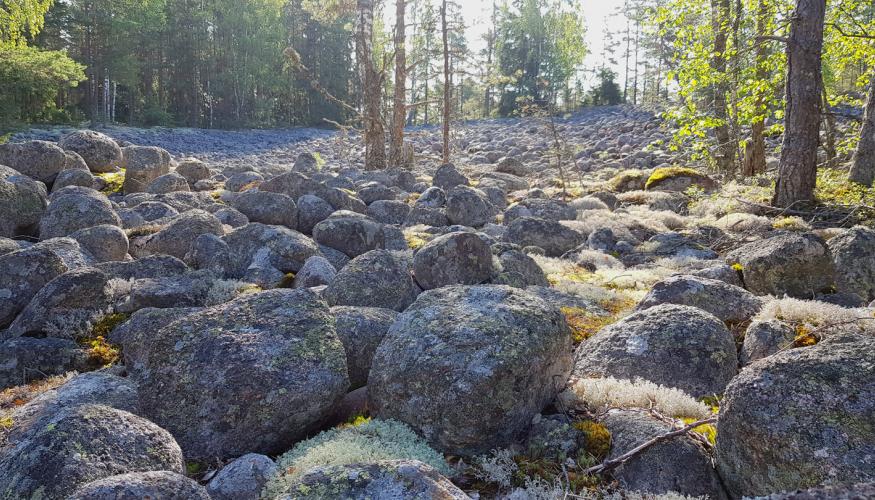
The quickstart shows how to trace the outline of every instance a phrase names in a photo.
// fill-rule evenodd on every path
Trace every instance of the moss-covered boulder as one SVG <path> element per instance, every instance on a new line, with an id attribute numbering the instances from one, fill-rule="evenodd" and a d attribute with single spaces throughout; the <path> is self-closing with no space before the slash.
<path id="1" fill-rule="evenodd" d="M 676 167 L 664 167 L 655 169 L 647 179 L 644 189 L 649 191 L 651 190 L 683 192 L 692 187 L 707 191 L 711 191 L 717 187 L 717 183 L 710 177 L 692 168 Z"/>
<path id="2" fill-rule="evenodd" d="M 335 322 L 326 303 L 309 290 L 277 289 L 243 296 L 230 302 L 181 317 L 156 332 L 149 342 L 139 346 L 138 362 L 129 368 L 138 386 L 143 413 L 169 430 L 177 437 L 188 459 L 199 460 L 235 457 L 248 452 L 275 453 L 286 449 L 294 442 L 313 430 L 343 396 L 349 385 L 344 348 L 335 330 Z"/>
<path id="3" fill-rule="evenodd" d="M 38 430 L 0 459 L 0 492 L 6 498 L 39 498 L 49 500 L 64 498 L 80 486 L 94 480 L 128 472 L 142 472 L 154 470 L 165 470 L 182 473 L 184 466 L 181 450 L 170 434 L 153 423 L 127 412 L 100 405 L 82 404 L 59 411 Z"/>
<path id="4" fill-rule="evenodd" d="M 413 427 L 438 449 L 450 453 L 474 455 L 507 445 L 529 426 L 533 417 L 552 401 L 567 379 L 571 366 L 571 333 L 561 312 L 546 301 L 519 289 L 501 285 L 486 286 L 451 286 L 425 292 L 401 314 L 389 330 L 377 350 L 370 373 L 368 389 L 372 410 L 381 417 L 399 420 Z"/>
<path id="5" fill-rule="evenodd" d="M 727 387 L 720 409 L 716 451 L 717 467 L 731 496 L 756 496 L 825 484 L 846 485 L 875 480 L 875 359 L 872 355 L 875 341 L 870 335 L 835 334 L 815 346 L 789 350 L 767 357 L 748 366 Z"/>
<path id="6" fill-rule="evenodd" d="M 790 296 L 808 298 L 833 287 L 835 279 L 834 265 L 829 249 L 823 239 L 812 233 L 781 233 L 766 239 L 749 243 L 725 255 L 725 261 L 741 272 L 745 288 L 758 295 Z"/>
<path id="7" fill-rule="evenodd" d="M 103 500 L 144 499 L 179 500 L 210 500 L 210 496 L 205 489 L 193 480 L 175 472 L 165 471 L 152 471 L 121 474 L 93 481 L 82 486 L 65 500 Z"/>
<path id="8" fill-rule="evenodd" d="M 736 347 L 732 335 L 721 321 L 711 314 L 700 309 L 684 305 L 660 304 L 635 313 L 603 329 L 580 345 L 575 354 L 574 374 L 578 377 L 612 377 L 626 379 L 642 378 L 658 384 L 680 389 L 696 397 L 720 394 L 737 371 Z"/>

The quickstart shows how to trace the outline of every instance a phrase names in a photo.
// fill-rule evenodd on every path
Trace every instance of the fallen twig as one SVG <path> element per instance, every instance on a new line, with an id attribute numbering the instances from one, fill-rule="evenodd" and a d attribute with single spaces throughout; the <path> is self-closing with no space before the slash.
<path id="1" fill-rule="evenodd" d="M 717 417 L 715 416 L 688 424 L 682 428 L 671 431 L 654 437 L 617 457 L 613 459 L 607 460 L 600 464 L 589 468 L 584 471 L 585 474 L 600 474 L 613 469 L 619 466 L 638 455 L 647 449 L 659 443 L 684 434 L 701 425 L 717 423 Z"/>

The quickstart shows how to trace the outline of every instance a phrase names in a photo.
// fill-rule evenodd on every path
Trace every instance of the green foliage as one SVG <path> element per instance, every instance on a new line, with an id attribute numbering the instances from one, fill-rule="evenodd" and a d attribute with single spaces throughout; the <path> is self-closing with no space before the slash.
<path id="1" fill-rule="evenodd" d="M 590 98 L 593 105 L 615 105 L 621 103 L 623 99 L 621 91 L 615 80 L 617 75 L 612 71 L 606 68 L 601 68 L 597 74 L 598 86 L 593 89 L 590 93 Z"/>
<path id="2" fill-rule="evenodd" d="M 870 223 L 875 220 L 875 188 L 864 186 L 847 180 L 847 173 L 843 170 L 823 168 L 818 170 L 815 194 L 817 201 L 826 205 L 837 205 L 845 207 L 860 207 L 855 215 Z"/>
<path id="3" fill-rule="evenodd" d="M 52 51 L 43 51 L 30 47 L 22 46 L 0 45 L 0 113 L 0 130 L 9 128 L 16 123 L 35 121 L 57 121 L 65 116 L 55 106 L 55 98 L 61 92 L 75 86 L 84 79 L 83 66 L 75 62 L 62 52 Z"/>
<path id="4" fill-rule="evenodd" d="M 542 0 L 516 0 L 511 6 L 503 5 L 497 29 L 496 49 L 502 90 L 499 113 L 506 116 L 517 113 L 528 103 L 540 106 L 555 102 L 559 92 L 567 87 L 575 69 L 582 61 L 587 52 L 584 40 L 585 28 L 578 9 L 565 10 L 560 4 L 546 2 Z"/>
<path id="5" fill-rule="evenodd" d="M 28 37 L 35 37 L 43 27 L 45 15 L 55 0 L 9 0 L 0 3 L 0 45 L 23 45 Z"/>

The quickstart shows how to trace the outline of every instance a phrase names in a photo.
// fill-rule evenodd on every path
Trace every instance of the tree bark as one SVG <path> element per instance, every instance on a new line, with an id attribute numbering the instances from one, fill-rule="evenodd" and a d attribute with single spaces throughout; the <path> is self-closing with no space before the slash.
<path id="1" fill-rule="evenodd" d="M 396 0 L 396 20 L 394 37 L 395 59 L 395 75 L 392 119 L 389 152 L 389 165 L 394 168 L 402 168 L 403 160 L 403 152 L 404 130 L 406 110 L 406 84 L 407 78 L 405 40 L 405 20 L 406 0 Z"/>
<path id="2" fill-rule="evenodd" d="M 386 169 L 385 133 L 381 113 L 381 77 L 374 64 L 372 52 L 372 42 L 374 7 L 374 0 L 357 0 L 358 21 L 356 43 L 356 55 L 359 63 L 361 83 L 365 153 L 365 170 L 375 170 Z"/>
<path id="3" fill-rule="evenodd" d="M 751 139 L 746 145 L 742 176 L 752 176 L 766 171 L 765 146 L 764 140 L 766 105 L 763 95 L 759 91 L 755 101 L 755 107 L 757 116 L 751 126 Z M 769 8 L 766 0 L 759 0 L 758 6 L 756 31 L 758 36 L 755 53 L 756 77 L 759 82 L 768 79 L 768 71 L 765 66 L 768 55 L 767 47 L 764 40 L 759 38 L 766 34 L 766 24 L 769 18 Z"/>
<path id="4" fill-rule="evenodd" d="M 864 118 L 860 134 L 860 139 L 856 150 L 854 156 L 851 169 L 849 175 L 849 180 L 867 186 L 871 186 L 875 180 L 875 74 L 871 80 L 865 109 Z"/>
<path id="5" fill-rule="evenodd" d="M 735 144 L 730 132 L 729 119 L 727 108 L 727 47 L 730 13 L 730 5 L 729 0 L 711 0 L 712 14 L 712 28 L 714 32 L 714 55 L 712 59 L 712 68 L 718 75 L 718 80 L 713 86 L 713 115 L 721 123 L 714 128 L 717 144 L 715 159 L 719 170 L 724 173 L 730 173 L 734 172 L 735 150 Z"/>
<path id="6" fill-rule="evenodd" d="M 813 201 L 816 179 L 821 107 L 821 60 L 823 44 L 823 34 L 826 0 L 798 0 L 791 19 L 790 32 L 787 44 L 787 66 L 785 127 L 778 179 L 772 204 L 785 209 L 795 204 Z"/>
<path id="7" fill-rule="evenodd" d="M 451 112 L 452 101 L 451 97 L 452 81 L 452 76 L 449 59 L 448 35 L 447 16 L 447 0 L 442 0 L 441 13 L 442 40 L 443 48 L 444 72 L 443 113 L 442 122 L 442 135 L 443 139 L 442 152 L 442 161 L 449 164 L 450 158 L 449 124 Z"/>

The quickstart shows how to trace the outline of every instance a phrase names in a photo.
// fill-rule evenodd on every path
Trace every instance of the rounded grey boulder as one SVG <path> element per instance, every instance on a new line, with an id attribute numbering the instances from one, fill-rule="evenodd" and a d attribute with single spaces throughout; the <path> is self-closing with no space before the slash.
<path id="1" fill-rule="evenodd" d="M 123 261 L 127 256 L 129 248 L 129 241 L 126 234 L 120 227 L 106 224 L 85 228 L 70 234 L 70 238 L 76 240 L 84 250 L 94 258 L 96 262 Z"/>
<path id="2" fill-rule="evenodd" d="M 132 368 L 131 376 L 137 381 L 143 413 L 173 432 L 189 459 L 225 459 L 249 452 L 278 453 L 312 430 L 343 396 L 349 385 L 344 348 L 336 333 L 334 319 L 324 301 L 308 290 L 277 289 L 240 297 L 224 304 L 184 316 L 159 330 L 143 348 L 145 361 Z"/>
<path id="3" fill-rule="evenodd" d="M 353 258 L 375 249 L 400 250 L 406 249 L 406 243 L 404 243 L 403 235 L 400 236 L 400 244 L 395 241 L 393 233 L 401 233 L 398 228 L 380 223 L 364 215 L 344 210 L 335 212 L 328 218 L 316 224 L 313 228 L 313 238 L 320 244 L 336 249 Z"/>
<path id="4" fill-rule="evenodd" d="M 450 191 L 447 198 L 446 209 L 446 215 L 451 224 L 455 224 L 473 227 L 480 227 L 493 220 L 498 211 L 495 207 L 489 200 L 488 196 L 480 190 L 466 186 L 457 186 Z"/>
<path id="5" fill-rule="evenodd" d="M 132 500 L 139 499 L 172 500 L 208 500 L 212 498 L 203 487 L 193 480 L 175 472 L 165 471 L 150 471 L 129 473 L 112 476 L 87 483 L 78 489 L 65 500 Z"/>
<path id="6" fill-rule="evenodd" d="M 835 334 L 814 346 L 788 350 L 755 362 L 743 370 L 727 387 L 721 404 L 715 456 L 718 470 L 731 496 L 755 496 L 825 484 L 846 485 L 875 480 L 875 361 L 872 355 L 875 339 L 867 335 Z"/>
<path id="7" fill-rule="evenodd" d="M 101 133 L 89 130 L 82 130 L 68 134 L 60 139 L 58 144 L 62 149 L 74 152 L 81 156 L 92 172 L 99 173 L 112 172 L 122 165 L 123 161 L 122 151 L 118 144 L 111 138 Z"/>
<path id="8" fill-rule="evenodd" d="M 763 240 L 749 243 L 727 254 L 726 261 L 731 265 L 740 264 L 745 288 L 758 295 L 809 297 L 832 286 L 834 282 L 834 264 L 826 243 L 819 237 L 811 233 L 784 233 Z"/>
<path id="9" fill-rule="evenodd" d="M 105 224 L 121 227 L 121 220 L 106 197 L 96 191 L 85 188 L 76 188 L 80 191 L 61 193 L 52 199 L 44 215 L 40 221 L 40 239 L 46 239 L 65 236 L 82 229 Z"/>
<path id="10" fill-rule="evenodd" d="M 27 439 L 21 442 L 0 459 L 0 491 L 10 498 L 31 498 L 60 499 L 90 481 L 128 472 L 142 472 L 154 470 L 166 470 L 182 473 L 184 469 L 183 457 L 179 447 L 170 434 L 153 423 L 128 412 L 100 405 L 83 404 L 61 410 Z"/>
<path id="11" fill-rule="evenodd" d="M 143 246 L 145 255 L 162 254 L 169 255 L 183 260 L 198 237 L 204 234 L 213 234 L 221 237 L 224 232 L 221 222 L 213 215 L 202 210 L 191 210 L 176 217 L 170 224 L 148 237 Z"/>
<path id="12" fill-rule="evenodd" d="M 18 173 L 13 169 L 0 165 L 0 236 L 5 237 L 36 234 L 36 228 L 48 205 L 45 186 L 39 182 Z"/>
<path id="13" fill-rule="evenodd" d="M 378 307 L 402 311 L 414 301 L 421 290 L 416 284 L 411 275 L 412 262 L 408 254 L 401 252 L 394 252 L 386 250 L 373 250 L 353 259 L 340 270 L 325 290 L 323 295 L 330 305 Z"/>
<path id="14" fill-rule="evenodd" d="M 128 146 L 123 149 L 124 163 L 126 168 L 123 189 L 125 194 L 144 192 L 154 180 L 170 172 L 171 159 L 168 152 L 160 148 L 152 146 Z"/>
<path id="15" fill-rule="evenodd" d="M 16 143 L 0 144 L 0 165 L 6 165 L 33 179 L 50 185 L 59 173 L 65 169 L 66 159 L 65 152 L 59 147 L 51 142 L 35 140 L 26 142 Z"/>
<path id="16" fill-rule="evenodd" d="M 388 330 L 396 319 L 399 313 L 390 309 L 370 307 L 336 306 L 331 308 L 331 313 L 335 316 L 337 332 L 344 346 L 346 353 L 347 364 L 352 390 L 367 385 L 368 377 L 376 350 Z"/>
<path id="17" fill-rule="evenodd" d="M 283 194 L 254 190 L 248 190 L 233 196 L 230 205 L 245 215 L 249 221 L 271 225 L 278 225 L 287 227 L 291 229 L 296 229 L 298 225 L 298 210 L 293 199 Z"/>
<path id="18" fill-rule="evenodd" d="M 671 276 L 656 283 L 638 305 L 636 310 L 643 310 L 661 304 L 675 304 L 692 306 L 703 310 L 712 314 L 722 321 L 729 323 L 740 323 L 748 320 L 759 312 L 762 306 L 762 300 L 746 290 L 742 288 L 717 280 L 689 275 Z"/>
<path id="19" fill-rule="evenodd" d="M 473 233 L 455 232 L 436 237 L 421 247 L 414 257 L 413 262 L 413 268 L 416 281 L 423 289 L 427 290 L 455 284 L 472 285 L 484 282 L 490 278 L 493 273 L 492 253 L 488 244 L 481 238 Z"/>
<path id="20" fill-rule="evenodd" d="M 191 190 L 190 186 L 185 178 L 176 172 L 169 172 L 171 173 L 164 174 L 156 178 L 149 183 L 144 190 L 145 192 L 153 194 L 165 194 L 175 192 L 187 192 Z"/>
<path id="21" fill-rule="evenodd" d="M 843 232 L 829 240 L 828 246 L 834 260 L 836 269 L 836 284 L 839 291 L 855 293 L 869 301 L 875 300 L 875 231 L 869 228 L 861 226 L 856 226 Z"/>
<path id="22" fill-rule="evenodd" d="M 578 232 L 556 221 L 532 217 L 520 217 L 509 224 L 502 240 L 516 244 L 521 247 L 536 246 L 543 248 L 547 256 L 558 257 L 582 244 L 587 239 Z"/>
<path id="23" fill-rule="evenodd" d="M 495 285 L 491 286 L 451 286 L 425 292 L 397 318 L 378 347 L 369 376 L 368 391 L 372 410 L 382 418 L 395 419 L 410 425 L 439 450 L 452 454 L 475 455 L 509 444 L 530 425 L 532 418 L 551 402 L 566 382 L 571 368 L 571 333 L 560 311 L 543 300 L 516 288 Z"/>
<path id="24" fill-rule="evenodd" d="M 624 490 L 644 492 L 657 495 L 674 492 L 689 496 L 716 499 L 727 498 L 717 473 L 712 464 L 710 454 L 698 443 L 684 435 L 654 445 L 615 469 L 612 474 Z M 611 450 L 607 460 L 616 458 L 658 435 L 664 434 L 674 430 L 672 426 L 649 415 L 645 411 L 623 410 L 611 410 L 601 422 L 611 433 Z"/>
<path id="25" fill-rule="evenodd" d="M 207 490 L 212 500 L 259 500 L 262 490 L 269 479 L 276 474 L 277 467 L 273 460 L 264 455 L 250 453 L 236 459 L 222 468 L 207 484 Z"/>
<path id="26" fill-rule="evenodd" d="M 601 330 L 595 335 L 579 345 L 575 354 L 574 375 L 578 377 L 613 377 L 621 379 L 635 379 L 639 377 L 661 385 L 678 388 L 697 398 L 721 393 L 737 371 L 736 347 L 732 335 L 721 321 L 706 311 L 685 305 L 661 304 L 635 313 Z"/>

